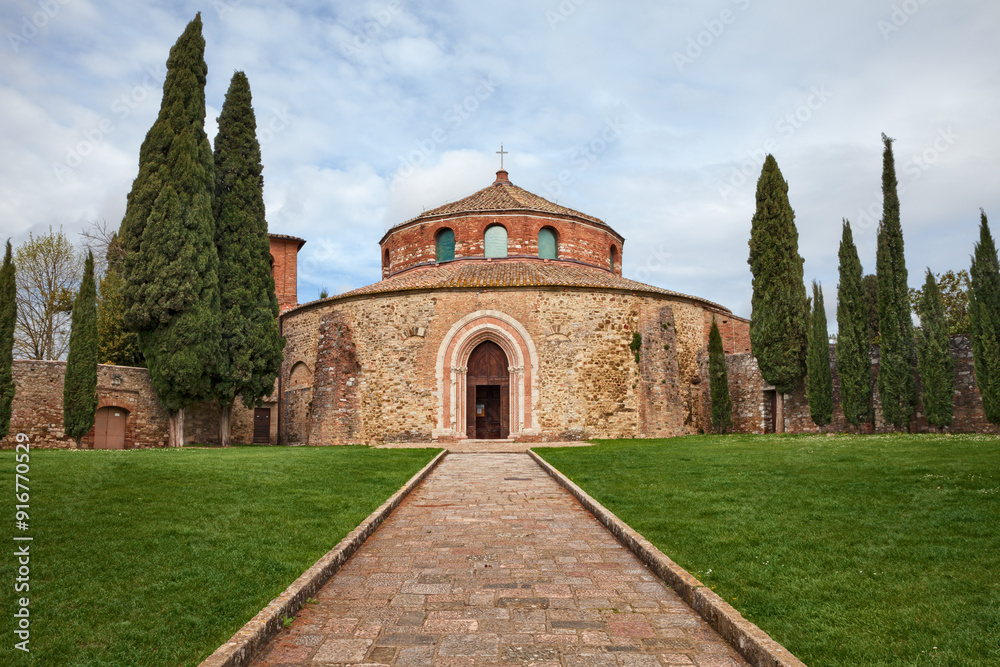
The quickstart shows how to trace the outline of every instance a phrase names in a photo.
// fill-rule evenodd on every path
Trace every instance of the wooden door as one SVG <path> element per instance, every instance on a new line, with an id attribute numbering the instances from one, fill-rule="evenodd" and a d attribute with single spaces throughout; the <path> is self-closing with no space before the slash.
<path id="1" fill-rule="evenodd" d="M 126 424 L 128 412 L 122 408 L 110 406 L 99 409 L 95 416 L 95 432 L 94 449 L 125 449 Z"/>
<path id="2" fill-rule="evenodd" d="M 476 389 L 476 439 L 501 439 L 502 435 L 502 414 L 501 387 L 497 385 L 479 385 Z"/>
<path id="3" fill-rule="evenodd" d="M 509 405 L 509 364 L 505 353 L 499 345 L 491 341 L 485 341 L 477 346 L 469 357 L 467 381 L 467 437 L 478 439 L 499 439 L 508 437 L 510 428 Z"/>
<path id="4" fill-rule="evenodd" d="M 265 408 L 255 408 L 254 413 L 253 443 L 260 444 L 270 444 L 270 434 L 271 408 L 263 407 Z"/>

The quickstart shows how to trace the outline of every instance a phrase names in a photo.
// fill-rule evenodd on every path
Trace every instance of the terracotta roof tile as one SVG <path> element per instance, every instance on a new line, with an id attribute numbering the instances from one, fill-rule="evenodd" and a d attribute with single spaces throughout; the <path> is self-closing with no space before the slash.
<path id="1" fill-rule="evenodd" d="M 435 216 L 471 212 L 500 211 L 531 211 L 573 216 L 607 227 L 605 222 L 597 218 L 552 202 L 521 188 L 506 180 L 498 179 L 494 184 L 464 198 L 427 211 L 397 226 L 405 225 L 417 220 Z"/>
<path id="2" fill-rule="evenodd" d="M 623 278 L 604 270 L 568 262 L 520 259 L 458 260 L 438 265 L 428 265 L 407 270 L 374 284 L 341 294 L 331 299 L 430 289 L 444 289 L 516 287 L 552 287 L 601 288 L 658 294 L 697 301 L 724 312 L 731 312 L 727 308 L 709 301 Z"/>

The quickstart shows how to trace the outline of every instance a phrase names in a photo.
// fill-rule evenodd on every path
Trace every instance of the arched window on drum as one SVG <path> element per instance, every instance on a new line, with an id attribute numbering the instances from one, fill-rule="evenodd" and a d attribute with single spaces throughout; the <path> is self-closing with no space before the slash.
<path id="1" fill-rule="evenodd" d="M 435 254 L 435 258 L 437 262 L 453 261 L 455 257 L 455 235 L 452 229 L 446 228 L 439 231 L 436 236 Z"/>
<path id="2" fill-rule="evenodd" d="M 508 237 L 507 230 L 501 225 L 492 225 L 485 230 L 484 237 L 484 254 L 486 258 L 504 258 L 508 256 Z"/>

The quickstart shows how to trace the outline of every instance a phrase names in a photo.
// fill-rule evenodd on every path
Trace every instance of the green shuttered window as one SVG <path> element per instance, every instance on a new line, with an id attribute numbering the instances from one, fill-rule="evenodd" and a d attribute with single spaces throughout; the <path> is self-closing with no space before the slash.
<path id="1" fill-rule="evenodd" d="M 484 236 L 484 253 L 486 258 L 503 258 L 508 256 L 508 238 L 507 231 L 502 225 L 494 225 L 486 229 Z"/>
<path id="2" fill-rule="evenodd" d="M 544 228 L 539 231 L 538 238 L 538 257 L 544 259 L 557 259 L 557 244 L 555 231 L 550 228 Z"/>
<path id="3" fill-rule="evenodd" d="M 436 241 L 436 262 L 442 262 L 454 260 L 455 256 L 455 235 L 453 230 L 449 229 L 444 229 L 437 234 Z"/>

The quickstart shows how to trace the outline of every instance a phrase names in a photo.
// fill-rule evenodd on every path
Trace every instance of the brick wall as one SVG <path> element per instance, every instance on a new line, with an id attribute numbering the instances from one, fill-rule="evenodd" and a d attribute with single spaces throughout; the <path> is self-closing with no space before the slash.
<path id="1" fill-rule="evenodd" d="M 299 250 L 304 243 L 301 239 L 279 235 L 269 235 L 270 254 L 273 261 L 272 272 L 275 282 L 275 290 L 280 312 L 284 312 L 297 305 L 297 256 Z"/>
<path id="2" fill-rule="evenodd" d="M 75 448 L 75 439 L 65 436 L 63 422 L 63 385 L 66 363 L 61 361 L 14 360 L 13 370 L 16 392 L 12 407 L 12 418 L 8 436 L 0 440 L 0 447 L 12 448 L 16 433 L 28 434 L 32 447 L 55 448 Z M 168 438 L 168 415 L 159 402 L 146 369 L 102 364 L 98 366 L 97 380 L 98 408 L 117 407 L 127 411 L 125 442 L 127 448 L 157 447 L 166 445 Z M 218 408 L 216 404 L 206 403 L 192 406 L 185 411 L 185 436 L 188 443 L 218 443 Z M 231 422 L 231 438 L 234 443 L 246 443 L 252 440 L 253 411 L 247 409 L 237 399 Z M 264 405 L 272 409 L 272 441 L 277 442 L 276 406 L 273 401 Z M 85 448 L 93 447 L 94 435 L 92 430 L 80 443 Z"/>
<path id="3" fill-rule="evenodd" d="M 455 257 L 484 257 L 483 236 L 487 227 L 499 223 L 508 230 L 508 256 L 538 257 L 538 231 L 544 227 L 554 228 L 557 234 L 558 258 L 577 261 L 600 268 L 609 269 L 609 252 L 612 245 L 618 250 L 614 273 L 620 276 L 623 240 L 608 228 L 592 223 L 553 214 L 504 212 L 484 215 L 462 214 L 429 221 L 418 221 L 390 232 L 381 243 L 383 261 L 388 250 L 390 260 L 384 277 L 417 265 L 435 262 L 436 236 L 441 229 L 452 229 L 455 234 Z"/>
<path id="4" fill-rule="evenodd" d="M 769 406 L 763 391 L 763 386 L 756 360 L 749 354 L 727 355 L 727 368 L 729 372 L 730 390 L 734 403 L 734 432 L 765 433 L 769 422 Z M 955 395 L 953 424 L 944 431 L 951 432 L 1000 433 L 1000 429 L 986 421 L 974 375 L 971 342 L 967 335 L 951 336 L 951 350 L 955 363 Z M 831 361 L 834 389 L 834 404 L 833 423 L 821 429 L 812 422 L 803 383 L 784 400 L 785 430 L 790 433 L 855 432 L 855 427 L 847 424 L 840 406 L 839 378 L 835 366 L 835 346 L 831 345 Z M 863 427 L 861 431 L 881 433 L 894 430 L 884 423 L 877 386 L 879 362 L 879 347 L 873 346 L 871 351 L 873 399 L 875 410 L 875 424 Z M 920 388 L 919 376 L 914 368 L 918 391 L 918 401 L 916 414 L 909 427 L 911 432 L 933 432 L 937 430 L 927 423 L 919 396 Z"/>
<path id="5" fill-rule="evenodd" d="M 708 348 L 708 338 L 713 317 L 715 318 L 718 324 L 725 354 L 729 355 L 734 354 L 747 353 L 751 352 L 750 339 L 750 320 L 735 316 L 728 312 L 707 309 L 704 311 L 705 317 L 705 332 L 704 347 Z"/>

